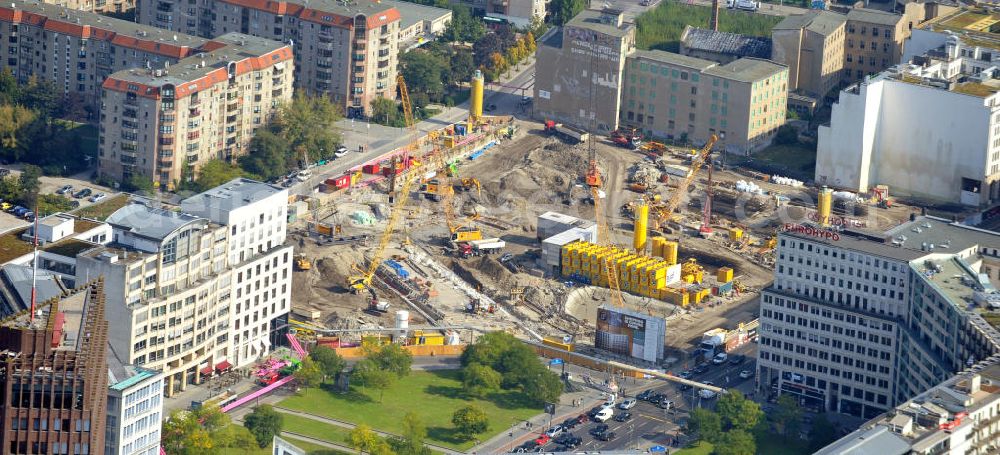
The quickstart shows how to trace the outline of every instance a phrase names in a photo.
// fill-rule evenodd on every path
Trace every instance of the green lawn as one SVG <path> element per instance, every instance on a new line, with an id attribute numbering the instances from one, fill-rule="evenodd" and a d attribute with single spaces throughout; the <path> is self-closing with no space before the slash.
<path id="1" fill-rule="evenodd" d="M 816 162 L 816 151 L 814 146 L 810 144 L 791 144 L 787 145 L 772 145 L 752 155 L 752 162 L 748 162 L 746 158 L 732 155 L 726 157 L 729 165 L 746 165 L 753 169 L 770 174 L 777 174 L 802 180 L 808 180 L 814 177 Z"/>
<path id="2" fill-rule="evenodd" d="M 675 453 L 675 455 L 709 455 L 713 452 L 713 447 L 711 443 L 706 442 L 702 441 L 704 442 L 699 442 L 692 446 L 686 447 Z M 765 451 L 760 453 L 766 453 Z"/>
<path id="3" fill-rule="evenodd" d="M 678 53 L 680 36 L 686 25 L 707 29 L 711 13 L 711 7 L 684 4 L 673 1 L 663 1 L 656 7 L 636 17 L 637 30 L 636 39 L 636 46 L 641 49 L 655 49 Z M 719 27 L 720 31 L 737 33 L 754 36 L 770 37 L 772 29 L 783 17 L 734 11 L 723 8 L 720 12 Z"/>
<path id="4" fill-rule="evenodd" d="M 352 385 L 350 393 L 340 394 L 324 389 L 305 389 L 300 395 L 287 398 L 278 406 L 355 423 L 365 423 L 378 430 L 398 434 L 402 433 L 402 416 L 409 412 L 416 412 L 428 429 L 428 442 L 460 450 L 468 449 L 474 445 L 474 441 L 461 439 L 450 422 L 451 416 L 455 410 L 468 404 L 478 405 L 490 416 L 491 424 L 487 432 L 479 436 L 479 440 L 484 441 L 505 430 L 515 423 L 542 412 L 541 405 L 527 400 L 520 393 L 503 391 L 493 394 L 485 400 L 464 397 L 457 369 L 427 372 L 414 371 L 408 376 L 399 380 L 385 391 L 381 404 L 378 393 Z"/>
<path id="5" fill-rule="evenodd" d="M 103 221 L 115 211 L 127 204 L 129 199 L 127 194 L 119 194 L 103 201 L 77 210 L 74 212 L 77 216 L 89 218 Z"/>
<path id="6" fill-rule="evenodd" d="M 345 439 L 351 430 L 341 427 L 328 424 L 311 419 L 294 415 L 286 414 L 282 414 L 283 420 L 282 430 L 296 433 L 334 443 L 346 444 Z"/>
<path id="7" fill-rule="evenodd" d="M 284 437 L 285 440 L 304 450 L 309 454 L 318 453 L 322 453 L 325 455 L 351 455 L 351 452 L 347 452 L 340 450 L 329 448 L 291 437 Z"/>

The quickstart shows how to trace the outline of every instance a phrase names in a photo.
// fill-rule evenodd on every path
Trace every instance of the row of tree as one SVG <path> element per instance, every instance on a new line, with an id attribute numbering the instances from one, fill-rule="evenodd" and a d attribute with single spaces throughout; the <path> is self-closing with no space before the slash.
<path id="1" fill-rule="evenodd" d="M 499 79 L 500 75 L 515 67 L 533 54 L 536 48 L 534 33 L 530 31 L 518 35 L 510 26 L 502 26 L 497 28 L 495 32 L 484 36 L 473 44 L 474 61 L 478 68 L 482 70 L 487 81 L 495 81 Z"/>
<path id="2" fill-rule="evenodd" d="M 59 119 L 63 117 L 86 117 L 87 113 L 77 113 L 83 106 L 81 98 L 62 96 L 63 91 L 50 82 L 33 77 L 25 83 L 19 83 L 8 68 L 0 71 L 0 159 L 5 161 L 31 163 L 42 167 L 47 174 L 66 175 L 85 170 L 89 160 L 96 159 L 96 137 L 86 137 L 95 134 L 94 128 Z"/>
<path id="3" fill-rule="evenodd" d="M 802 411 L 794 397 L 785 394 L 779 398 L 776 409 L 766 416 L 758 404 L 748 399 L 735 389 L 730 389 L 727 393 L 720 396 L 716 404 L 715 412 L 702 408 L 695 409 L 691 412 L 687 425 L 688 433 L 693 435 L 697 439 L 713 443 L 715 455 L 754 455 L 757 451 L 757 439 L 776 435 L 798 439 L 801 427 Z M 809 434 L 809 453 L 820 449 L 836 439 L 836 428 L 823 414 L 813 421 Z"/>
<path id="4" fill-rule="evenodd" d="M 558 375 L 545 367 L 531 348 L 506 332 L 491 332 L 480 337 L 476 342 L 465 349 L 461 357 L 463 385 L 465 393 L 473 397 L 482 397 L 499 390 L 519 390 L 528 398 L 540 403 L 557 401 L 563 391 L 563 384 Z"/>

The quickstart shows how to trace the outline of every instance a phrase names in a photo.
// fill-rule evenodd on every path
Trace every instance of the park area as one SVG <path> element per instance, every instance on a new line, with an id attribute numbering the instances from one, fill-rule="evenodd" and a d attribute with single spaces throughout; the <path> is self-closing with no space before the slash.
<path id="1" fill-rule="evenodd" d="M 378 431 L 400 434 L 404 431 L 403 416 L 411 412 L 417 415 L 427 428 L 427 442 L 459 450 L 467 450 L 476 444 L 474 440 L 463 438 L 451 423 L 452 414 L 457 410 L 468 405 L 479 406 L 489 417 L 489 429 L 478 437 L 483 442 L 515 424 L 541 412 L 540 407 L 517 390 L 501 390 L 488 394 L 482 399 L 469 397 L 463 389 L 460 370 L 437 370 L 433 371 L 414 371 L 396 381 L 382 393 L 352 384 L 348 393 L 339 393 L 329 386 L 305 389 L 298 395 L 290 397 L 279 403 L 277 407 L 356 424 L 365 424 Z M 315 423 L 300 419 L 289 419 L 282 430 L 310 435 L 317 431 Z M 334 434 L 324 439 L 343 439 L 342 435 Z"/>

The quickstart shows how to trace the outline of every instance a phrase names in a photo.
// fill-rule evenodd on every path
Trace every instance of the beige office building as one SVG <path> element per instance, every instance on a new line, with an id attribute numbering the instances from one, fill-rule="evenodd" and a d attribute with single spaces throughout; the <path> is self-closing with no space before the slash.
<path id="1" fill-rule="evenodd" d="M 606 134 L 618 127 L 623 74 L 627 55 L 634 50 L 635 36 L 635 26 L 631 23 L 624 22 L 622 12 L 613 10 L 584 10 L 561 28 L 553 28 L 539 40 L 536 53 L 536 75 L 534 87 L 534 116 L 565 123 L 596 132 Z"/>
<path id="2" fill-rule="evenodd" d="M 151 69 L 135 69 L 116 72 L 104 81 L 101 102 L 99 172 L 104 176 L 121 182 L 136 174 L 149 177 L 161 187 L 172 189 L 179 183 L 185 162 L 196 169 L 211 158 L 231 161 L 245 153 L 256 129 L 264 125 L 278 106 L 292 97 L 292 52 L 290 47 L 278 42 L 231 32 L 206 44 L 203 52 L 182 60 L 175 64 Z"/>
<path id="3" fill-rule="evenodd" d="M 811 11 L 805 14 L 788 16 L 772 29 L 772 60 L 788 66 L 788 89 L 819 100 L 838 87 L 843 77 L 845 33 L 847 18 L 843 15 L 827 11 Z"/>
<path id="4" fill-rule="evenodd" d="M 786 66 L 762 59 L 745 58 L 723 65 L 707 60 L 661 51 L 637 51 L 628 57 L 622 99 L 621 120 L 624 125 L 640 128 L 650 136 L 704 143 L 713 133 L 720 138 L 719 144 L 731 153 L 747 153 L 768 145 L 777 128 L 785 123 L 789 71 Z"/>
<path id="5" fill-rule="evenodd" d="M 326 94 L 335 102 L 345 107 L 347 115 L 362 115 L 376 97 L 395 98 L 398 44 L 400 29 L 400 13 L 396 8 L 375 2 L 347 3 L 330 0 L 297 1 L 245 0 L 207 0 L 197 4 L 176 0 L 145 0 L 139 3 L 137 18 L 140 23 L 206 37 L 211 37 L 231 32 L 237 32 L 292 44 L 296 59 L 294 74 L 296 86 L 314 94 Z"/>
<path id="6" fill-rule="evenodd" d="M 911 21 L 902 15 L 864 8 L 856 8 L 847 13 L 844 73 L 844 80 L 849 83 L 861 80 L 864 76 L 878 73 L 901 62 L 905 40 L 911 35 Z"/>

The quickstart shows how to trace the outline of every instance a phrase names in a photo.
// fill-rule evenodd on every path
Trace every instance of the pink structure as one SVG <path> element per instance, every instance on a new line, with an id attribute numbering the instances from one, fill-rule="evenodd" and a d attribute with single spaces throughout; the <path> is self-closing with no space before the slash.
<path id="1" fill-rule="evenodd" d="M 257 391 L 247 395 L 228 404 L 221 408 L 221 412 L 228 412 L 250 401 L 265 395 L 274 390 L 294 380 L 294 376 L 290 375 L 280 379 L 272 384 L 265 387 Z"/>
<path id="2" fill-rule="evenodd" d="M 305 358 L 307 354 L 306 352 L 297 339 L 292 333 L 288 333 L 287 337 L 293 350 L 297 353 L 300 359 Z"/>

